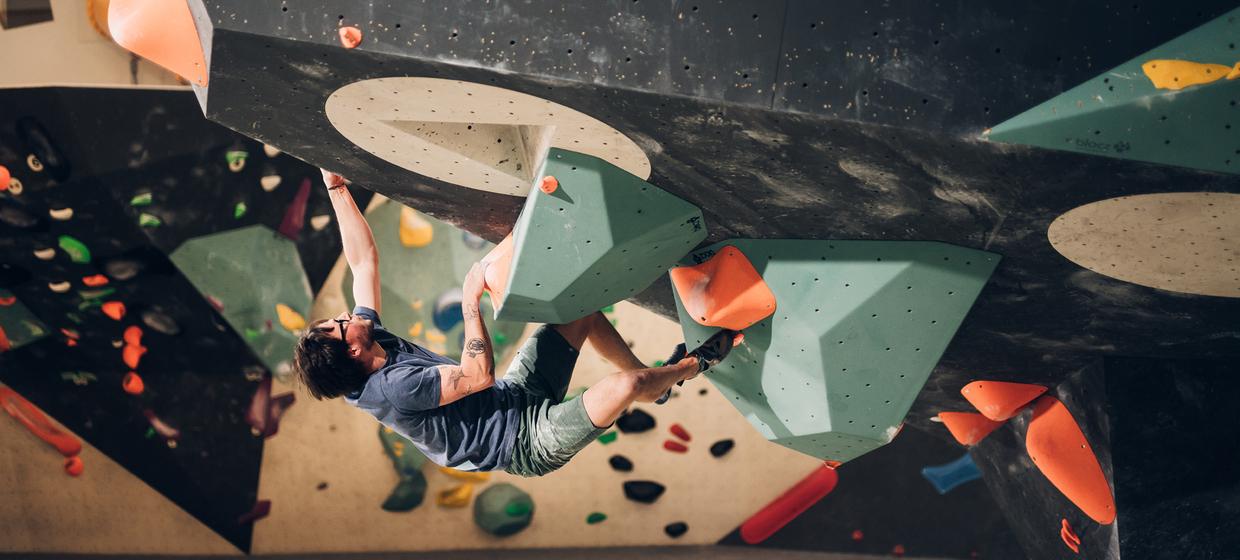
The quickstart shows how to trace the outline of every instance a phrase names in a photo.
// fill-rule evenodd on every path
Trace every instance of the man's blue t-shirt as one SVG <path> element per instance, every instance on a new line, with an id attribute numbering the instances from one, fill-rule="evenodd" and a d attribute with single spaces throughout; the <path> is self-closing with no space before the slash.
<path id="1" fill-rule="evenodd" d="M 499 379 L 494 386 L 440 407 L 441 383 L 438 366 L 458 363 L 397 337 L 382 327 L 377 312 L 359 305 L 353 313 L 374 322 L 373 338 L 387 353 L 386 363 L 372 374 L 361 391 L 345 395 L 345 401 L 373 415 L 379 422 L 407 438 L 434 463 L 466 471 L 503 469 L 508 466 L 519 426 L 521 410 L 526 404 L 524 391 Z"/>

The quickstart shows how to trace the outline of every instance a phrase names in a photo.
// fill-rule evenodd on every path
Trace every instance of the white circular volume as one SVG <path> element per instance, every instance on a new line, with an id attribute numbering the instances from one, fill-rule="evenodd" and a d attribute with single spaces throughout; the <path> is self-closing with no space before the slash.
<path id="1" fill-rule="evenodd" d="M 554 147 L 596 156 L 644 180 L 650 176 L 650 163 L 645 154 L 633 141 L 608 125 L 579 111 L 524 93 L 477 83 L 435 78 L 393 77 L 354 82 L 337 90 L 327 100 L 325 110 L 328 119 L 340 133 L 366 151 L 400 167 L 428 177 L 474 189 L 524 197 L 535 182 L 549 148 Z"/>

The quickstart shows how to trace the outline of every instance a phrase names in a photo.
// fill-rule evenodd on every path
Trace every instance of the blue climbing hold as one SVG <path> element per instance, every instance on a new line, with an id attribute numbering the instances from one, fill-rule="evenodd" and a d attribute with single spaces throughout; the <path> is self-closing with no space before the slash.
<path id="1" fill-rule="evenodd" d="M 952 462 L 936 466 L 929 466 L 922 469 L 922 474 L 935 488 L 941 494 L 946 494 L 958 486 L 981 477 L 981 473 L 969 453 L 966 452 L 963 456 Z"/>
<path id="2" fill-rule="evenodd" d="M 436 328 L 443 332 L 447 332 L 463 321 L 461 306 L 463 295 L 461 288 L 454 288 L 445 292 L 438 297 L 435 303 L 432 320 Z"/>

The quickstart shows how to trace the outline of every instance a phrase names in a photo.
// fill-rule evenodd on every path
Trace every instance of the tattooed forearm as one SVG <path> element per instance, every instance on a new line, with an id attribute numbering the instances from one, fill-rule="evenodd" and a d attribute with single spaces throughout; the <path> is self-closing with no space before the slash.
<path id="1" fill-rule="evenodd" d="M 449 380 L 454 391 L 459 391 L 461 382 L 465 379 L 465 375 L 463 369 L 458 367 L 452 369 L 449 375 Z M 467 382 L 464 390 L 467 392 L 471 389 Z"/>
<path id="2" fill-rule="evenodd" d="M 485 352 L 486 349 L 484 341 L 480 338 L 470 338 L 465 345 L 465 351 L 469 358 L 473 358 Z"/>
<path id="3" fill-rule="evenodd" d="M 462 310 L 464 319 L 469 320 L 476 319 L 480 316 L 478 305 L 471 303 L 464 303 Z"/>

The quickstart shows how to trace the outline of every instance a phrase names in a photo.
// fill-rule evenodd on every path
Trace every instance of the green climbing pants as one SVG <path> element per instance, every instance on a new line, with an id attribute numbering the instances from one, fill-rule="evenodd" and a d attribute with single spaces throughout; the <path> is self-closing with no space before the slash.
<path id="1" fill-rule="evenodd" d="M 507 472 L 524 477 L 542 476 L 563 466 L 577 453 L 604 432 L 607 428 L 596 428 L 588 416 L 581 397 L 563 403 L 579 352 L 549 325 L 543 325 L 526 341 L 513 361 L 503 380 L 523 388 L 529 396 L 529 403 L 522 413 L 516 441 Z"/>

